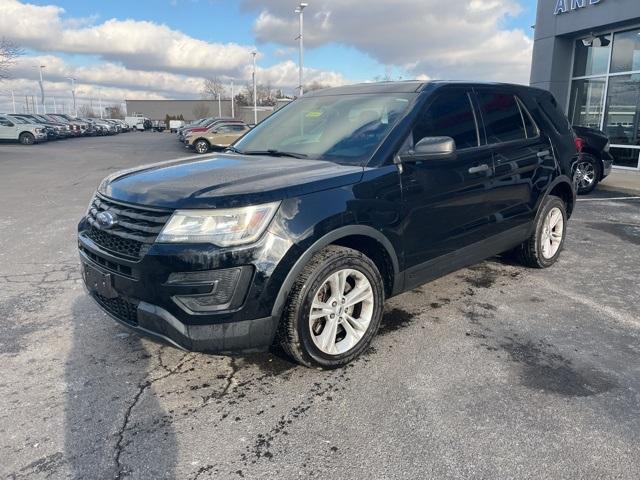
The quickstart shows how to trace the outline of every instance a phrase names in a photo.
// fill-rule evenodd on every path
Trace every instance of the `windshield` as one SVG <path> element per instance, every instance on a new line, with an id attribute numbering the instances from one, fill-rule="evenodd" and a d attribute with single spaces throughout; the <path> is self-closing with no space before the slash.
<path id="1" fill-rule="evenodd" d="M 286 153 L 305 158 L 331 161 L 342 164 L 361 165 L 368 161 L 371 156 L 406 110 L 414 94 L 355 94 L 349 95 L 313 96 L 301 98 L 271 115 L 243 137 L 234 145 L 234 149 L 240 153 L 264 152 L 268 154 Z"/>

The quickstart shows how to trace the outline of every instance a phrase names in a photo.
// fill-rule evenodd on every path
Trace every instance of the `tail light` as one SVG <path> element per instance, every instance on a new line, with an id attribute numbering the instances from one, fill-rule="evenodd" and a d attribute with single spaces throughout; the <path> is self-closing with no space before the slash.
<path id="1" fill-rule="evenodd" d="M 576 150 L 579 154 L 580 153 L 583 151 L 584 147 L 584 140 L 581 138 L 576 136 L 575 141 Z"/>

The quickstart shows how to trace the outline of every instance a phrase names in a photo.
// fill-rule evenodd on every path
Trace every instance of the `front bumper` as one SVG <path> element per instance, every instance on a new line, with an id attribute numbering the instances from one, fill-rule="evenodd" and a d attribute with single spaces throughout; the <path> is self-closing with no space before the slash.
<path id="1" fill-rule="evenodd" d="M 93 299 L 111 316 L 122 324 L 139 332 L 161 338 L 183 349 L 213 353 L 255 352 L 267 350 L 272 344 L 279 320 L 273 317 L 272 310 L 277 295 L 288 270 L 283 259 L 291 246 L 290 242 L 268 232 L 256 245 L 222 249 L 209 245 L 183 245 L 153 244 L 143 257 L 136 261 L 125 260 L 102 248 L 86 235 L 87 226 L 84 220 L 79 225 L 78 243 L 85 285 Z M 193 311 L 178 298 L 201 296 L 212 291 L 211 285 L 182 284 L 171 282 L 172 274 L 202 272 L 215 272 L 236 268 L 241 269 L 231 300 L 217 309 L 201 312 Z M 101 279 L 108 284 L 106 293 L 96 287 L 94 278 L 88 278 L 85 265 L 101 274 Z"/>

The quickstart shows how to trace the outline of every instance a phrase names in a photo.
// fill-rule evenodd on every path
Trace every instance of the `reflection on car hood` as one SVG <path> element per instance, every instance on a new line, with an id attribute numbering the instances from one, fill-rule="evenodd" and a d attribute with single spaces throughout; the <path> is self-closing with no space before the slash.
<path id="1" fill-rule="evenodd" d="M 99 192 L 107 197 L 129 203 L 166 208 L 201 208 L 241 206 L 268 202 L 343 186 L 358 182 L 362 178 L 363 166 L 346 166 L 324 161 L 229 154 L 217 154 L 212 156 L 172 160 L 118 172 L 106 178 L 100 186 Z"/>

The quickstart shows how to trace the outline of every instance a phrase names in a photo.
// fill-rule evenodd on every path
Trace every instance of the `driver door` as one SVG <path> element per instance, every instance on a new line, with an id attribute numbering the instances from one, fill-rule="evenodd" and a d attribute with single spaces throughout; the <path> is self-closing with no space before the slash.
<path id="1" fill-rule="evenodd" d="M 7 139 L 16 139 L 15 132 L 15 125 L 9 120 L 5 117 L 0 117 L 0 139 L 6 140 Z"/>
<path id="2" fill-rule="evenodd" d="M 428 103 L 420 114 L 409 141 L 413 145 L 423 138 L 444 136 L 454 138 L 458 154 L 452 159 L 413 161 L 403 161 L 401 177 L 402 194 L 405 223 L 403 233 L 406 288 L 412 288 L 474 261 L 470 258 L 478 254 L 472 246 L 485 239 L 489 231 L 489 214 L 487 204 L 487 194 L 493 174 L 492 152 L 484 144 L 484 134 L 481 130 L 472 92 L 463 88 L 453 88 L 436 94 L 434 100 Z"/>

